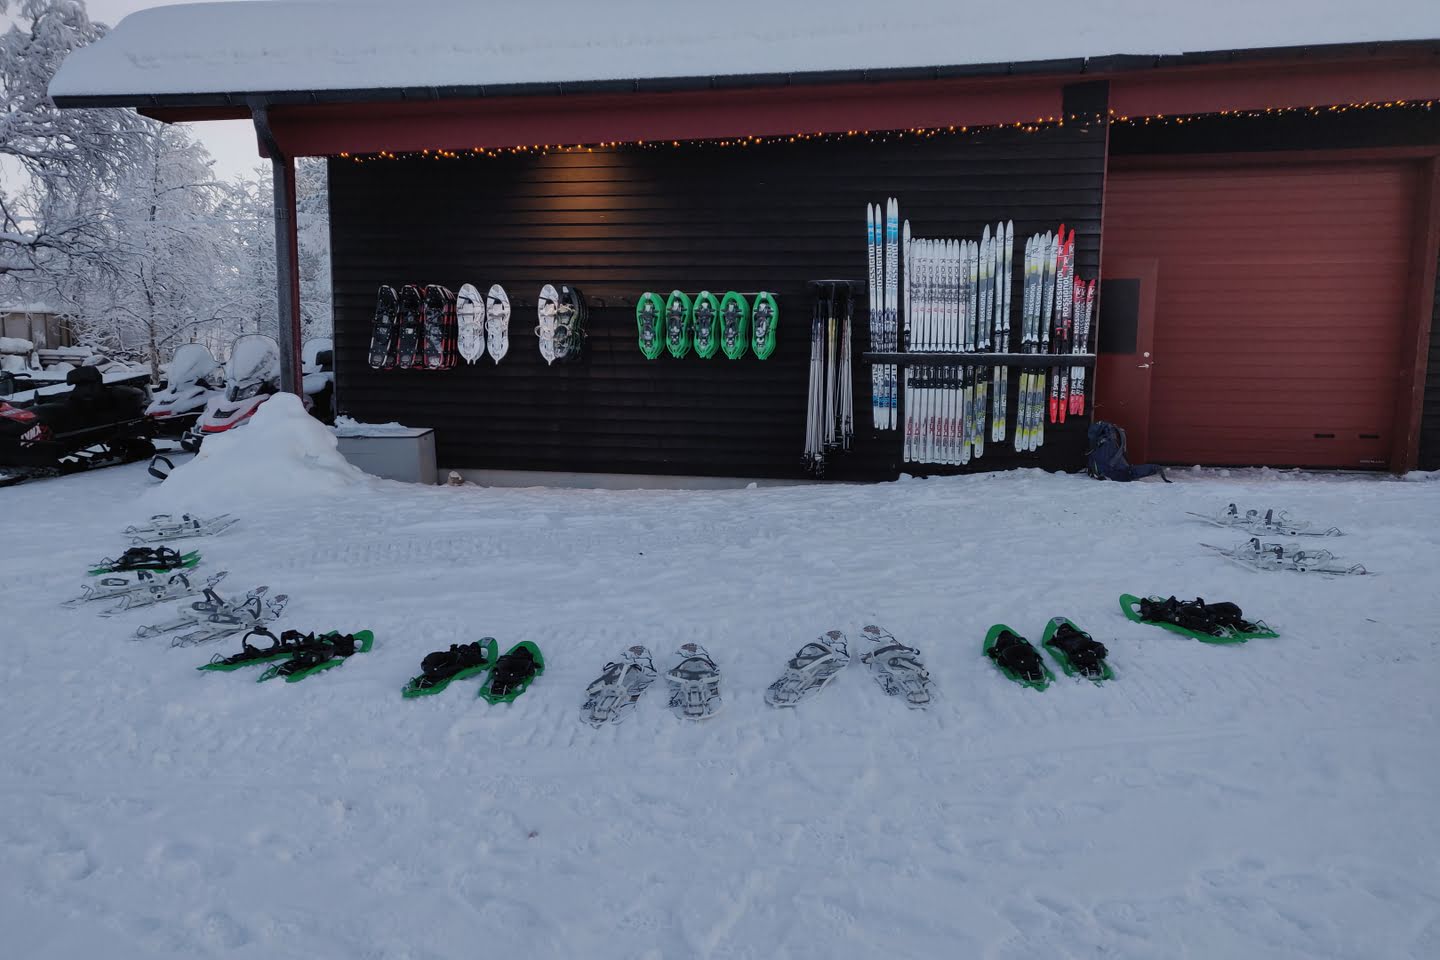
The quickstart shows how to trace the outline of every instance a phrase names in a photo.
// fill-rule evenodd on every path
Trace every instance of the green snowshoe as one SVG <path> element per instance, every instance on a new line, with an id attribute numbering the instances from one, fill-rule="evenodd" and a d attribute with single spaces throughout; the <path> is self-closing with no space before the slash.
<path id="1" fill-rule="evenodd" d="M 677 289 L 670 294 L 665 307 L 665 347 L 672 357 L 680 359 L 688 355 L 691 346 L 692 302 L 689 296 Z"/>
<path id="2" fill-rule="evenodd" d="M 664 340 L 662 332 L 662 320 L 664 308 L 664 301 L 655 292 L 646 292 L 639 299 L 636 306 L 636 312 L 639 348 L 646 359 L 653 360 L 658 358 L 664 349 Z"/>
<path id="3" fill-rule="evenodd" d="M 778 323 L 778 306 L 773 295 L 762 291 L 756 295 L 751 315 L 752 335 L 752 348 L 757 358 L 762 360 L 768 359 L 775 349 Z"/>
<path id="4" fill-rule="evenodd" d="M 110 573 L 145 570 L 150 571 L 169 571 L 179 569 L 189 569 L 197 566 L 201 558 L 197 550 L 182 554 L 170 547 L 156 547 L 138 546 L 129 548 L 118 559 L 105 558 L 87 573 L 92 576 Z"/>
<path id="5" fill-rule="evenodd" d="M 1050 620 L 1043 633 L 1042 646 L 1048 649 L 1067 676 L 1087 678 L 1098 685 L 1115 677 L 1115 673 L 1106 659 L 1107 651 L 1105 646 L 1080 629 L 1071 621 L 1063 617 L 1055 617 Z"/>
<path id="6" fill-rule="evenodd" d="M 1056 678 L 1046 665 L 1039 653 L 1029 641 L 1004 624 L 996 624 L 989 630 L 983 644 L 983 651 L 1006 677 L 1019 684 L 1038 690 L 1044 690 Z"/>
<path id="7" fill-rule="evenodd" d="M 1279 634 L 1262 621 L 1251 622 L 1244 619 L 1240 608 L 1234 604 L 1221 602 L 1207 604 L 1200 597 L 1193 601 L 1179 601 L 1173 596 L 1168 598 L 1154 597 L 1143 598 L 1123 593 L 1119 602 L 1125 616 L 1134 622 L 1152 624 L 1175 633 L 1208 643 L 1219 644 L 1242 643 L 1251 639 L 1278 638 Z"/>
<path id="8" fill-rule="evenodd" d="M 403 689 L 403 697 L 410 698 L 438 694 L 448 687 L 451 682 L 464 679 L 487 671 L 496 663 L 498 644 L 494 637 L 486 637 L 479 641 L 460 645 L 451 645 L 448 651 L 435 651 L 422 659 L 422 674 L 411 679 Z"/>
<path id="9" fill-rule="evenodd" d="M 721 347 L 728 358 L 733 360 L 742 358 L 747 352 L 749 345 L 750 306 L 747 300 L 738 292 L 732 291 L 726 293 L 721 302 L 719 319 L 720 323 L 720 341 Z"/>
<path id="10" fill-rule="evenodd" d="M 340 634 L 334 631 L 317 637 L 314 633 L 307 634 L 294 630 L 286 630 L 278 637 L 263 626 L 256 626 L 242 637 L 242 652 L 228 657 L 217 654 L 207 663 L 196 668 L 201 671 L 233 671 L 249 666 L 288 658 L 308 650 L 315 650 L 328 643 Z M 250 644 L 250 637 L 261 636 L 269 638 L 270 644 L 261 648 Z"/>
<path id="11" fill-rule="evenodd" d="M 486 679 L 479 689 L 478 696 L 492 704 L 513 701 L 526 691 L 534 678 L 544 671 L 544 659 L 538 647 L 533 642 L 525 641 L 517 644 L 495 661 Z"/>
<path id="12" fill-rule="evenodd" d="M 372 647 L 374 639 L 371 631 L 363 630 L 352 635 L 335 632 L 326 635 L 322 638 L 325 642 L 312 649 L 301 651 L 287 660 L 273 665 L 257 678 L 257 682 L 264 682 L 277 677 L 282 677 L 289 683 L 297 682 L 313 675 L 343 664 L 351 656 L 369 651 Z"/>
<path id="13" fill-rule="evenodd" d="M 718 328 L 718 321 L 720 313 L 720 302 L 710 291 L 701 291 L 694 299 L 692 310 L 692 339 L 696 355 L 702 359 L 710 359 L 719 351 L 720 343 Z"/>

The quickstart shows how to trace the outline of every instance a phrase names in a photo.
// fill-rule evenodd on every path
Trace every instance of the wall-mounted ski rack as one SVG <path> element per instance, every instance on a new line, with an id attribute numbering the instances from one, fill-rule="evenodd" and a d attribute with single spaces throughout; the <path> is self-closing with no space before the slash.
<path id="1" fill-rule="evenodd" d="M 953 366 L 1011 366 L 1036 369 L 1046 369 L 1062 367 L 1095 367 L 1097 357 L 1093 354 L 956 353 L 942 353 L 916 352 L 912 353 L 866 352 L 861 354 L 861 362 L 869 364 L 883 364 L 904 367 Z"/>

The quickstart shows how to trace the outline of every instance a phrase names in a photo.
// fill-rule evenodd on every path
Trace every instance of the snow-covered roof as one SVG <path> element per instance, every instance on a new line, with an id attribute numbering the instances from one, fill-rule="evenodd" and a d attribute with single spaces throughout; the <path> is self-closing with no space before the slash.
<path id="1" fill-rule="evenodd" d="M 70 55 L 50 85 L 52 96 L 66 98 L 495 86 L 1020 63 L 1127 55 L 1160 55 L 1241 49 L 1433 39 L 1440 34 L 1437 0 L 1212 0 L 1197 3 L 1174 0 L 1028 0 L 1006 3 L 945 0 L 737 0 L 692 5 L 661 0 L 274 0 L 174 5 L 144 10 L 124 18 L 107 37 Z"/>

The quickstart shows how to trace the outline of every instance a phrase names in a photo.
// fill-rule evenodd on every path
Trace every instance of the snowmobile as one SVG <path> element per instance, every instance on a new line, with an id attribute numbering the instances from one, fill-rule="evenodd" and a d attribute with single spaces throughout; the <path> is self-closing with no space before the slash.
<path id="1" fill-rule="evenodd" d="M 182 449 L 196 453 L 205 438 L 243 425 L 266 399 L 280 391 L 279 345 L 272 337 L 253 333 L 238 338 L 232 348 L 230 360 L 226 363 L 226 387 L 223 395 L 214 398 L 208 403 L 195 424 L 182 439 Z M 317 338 L 306 342 L 302 349 L 302 387 L 306 409 L 323 422 L 333 422 L 333 342 L 327 338 Z"/>
<path id="2" fill-rule="evenodd" d="M 167 367 L 166 387 L 155 394 L 144 414 L 155 421 L 157 433 L 164 436 L 179 437 L 194 425 L 207 404 L 222 394 L 214 379 L 221 366 L 206 347 L 196 342 L 179 346 Z"/>
<path id="3" fill-rule="evenodd" d="M 0 477 L 0 486 L 12 485 L 34 477 L 59 475 L 144 459 L 154 454 L 154 422 L 145 417 L 148 391 L 133 386 L 104 383 L 100 371 L 94 367 L 79 367 L 67 373 L 67 383 L 74 389 L 52 401 L 23 406 L 0 402 L 0 467 L 6 475 Z"/>
<path id="4" fill-rule="evenodd" d="M 196 453 L 204 438 L 243 425 L 267 398 L 280 390 L 280 356 L 278 343 L 269 336 L 258 334 L 239 336 L 232 347 L 230 357 L 225 366 L 226 382 L 224 393 L 208 401 L 193 427 L 182 438 L 182 448 Z"/>

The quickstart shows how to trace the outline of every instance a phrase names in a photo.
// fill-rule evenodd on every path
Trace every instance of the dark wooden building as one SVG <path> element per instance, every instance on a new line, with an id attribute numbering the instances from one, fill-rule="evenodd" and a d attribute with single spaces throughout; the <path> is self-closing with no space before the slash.
<path id="1" fill-rule="evenodd" d="M 355 418 L 435 427 L 442 467 L 772 477 L 802 477 L 813 279 L 866 277 L 865 205 L 893 195 L 919 235 L 978 238 L 985 224 L 1014 219 L 1017 254 L 1025 236 L 1065 224 L 1075 229 L 1077 274 L 1101 278 L 1095 404 L 1028 454 L 997 443 L 963 469 L 1080 467 L 1091 415 L 1126 427 L 1133 458 L 1181 464 L 1298 466 L 1399 471 L 1440 466 L 1440 301 L 1436 288 L 1440 221 L 1440 40 L 1396 41 L 957 65 L 545 82 L 289 88 L 272 84 L 165 92 L 106 82 L 103 56 L 52 88 L 61 106 L 125 105 L 167 121 L 254 117 L 262 149 L 275 162 L 282 257 L 293 242 L 293 157 L 329 159 L 338 403 Z M 378 284 L 504 285 L 514 302 L 509 356 L 438 372 L 371 370 L 365 355 Z M 641 292 L 773 290 L 780 305 L 779 347 L 770 359 L 644 359 L 637 349 L 634 306 Z M 563 282 L 581 287 L 591 304 L 588 357 L 580 364 L 546 366 L 533 337 L 536 291 Z M 857 444 L 832 462 L 831 477 L 891 479 L 904 470 L 899 432 L 871 429 L 863 305 L 855 328 Z"/>

